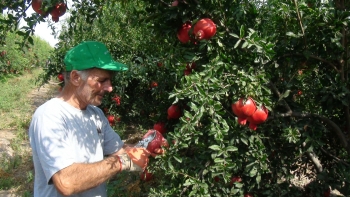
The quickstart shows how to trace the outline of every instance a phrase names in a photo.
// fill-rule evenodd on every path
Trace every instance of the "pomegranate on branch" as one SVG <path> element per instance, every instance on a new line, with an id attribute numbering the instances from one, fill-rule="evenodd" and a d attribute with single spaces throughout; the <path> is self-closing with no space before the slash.
<path id="1" fill-rule="evenodd" d="M 252 115 L 256 110 L 256 106 L 255 102 L 252 98 L 248 97 L 247 99 L 242 98 L 238 100 L 238 101 L 231 105 L 232 110 L 234 114 L 238 117 L 238 123 L 242 125 L 245 125 L 248 117 Z"/>
<path id="2" fill-rule="evenodd" d="M 205 39 L 207 40 L 214 36 L 216 33 L 216 25 L 212 20 L 208 18 L 205 18 L 200 20 L 195 24 L 193 34 L 194 34 L 196 39 L 200 40 Z"/>
<path id="3" fill-rule="evenodd" d="M 249 117 L 247 119 L 249 123 L 249 128 L 253 130 L 255 130 L 257 129 L 257 125 L 262 123 L 265 122 L 268 117 L 268 112 L 267 108 L 263 105 L 262 106 L 257 108 L 255 112 Z"/>
<path id="4" fill-rule="evenodd" d="M 180 42 L 185 43 L 189 42 L 190 41 L 190 37 L 188 33 L 192 26 L 191 27 L 191 22 L 188 21 L 185 23 L 178 29 L 177 36 L 180 41 Z"/>
<path id="5" fill-rule="evenodd" d="M 50 13 L 51 17 L 52 15 L 52 19 L 54 22 L 58 22 L 59 21 L 59 17 L 63 16 L 66 12 L 66 8 L 67 8 L 65 3 L 61 2 L 62 3 L 57 3 L 53 8 L 53 9 Z"/>

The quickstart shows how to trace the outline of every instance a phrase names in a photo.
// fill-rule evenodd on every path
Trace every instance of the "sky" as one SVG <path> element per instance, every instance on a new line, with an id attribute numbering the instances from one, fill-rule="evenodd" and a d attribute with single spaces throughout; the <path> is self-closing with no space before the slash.
<path id="1" fill-rule="evenodd" d="M 41 23 L 36 25 L 34 34 L 38 36 L 42 39 L 46 41 L 53 47 L 55 46 L 58 41 L 52 34 L 51 36 L 52 31 L 50 27 L 48 27 L 48 22 L 41 22 Z M 59 31 L 60 30 L 64 20 L 69 16 L 68 9 L 65 15 L 64 15 L 60 17 L 58 22 L 53 24 L 57 30 L 55 31 Z M 30 6 L 26 13 L 28 15 L 30 15 L 35 12 L 34 11 L 31 6 Z M 70 8 L 72 4 L 71 0 L 68 0 L 67 4 L 68 8 Z M 25 21 L 21 20 L 20 25 L 20 27 L 24 25 L 25 25 Z M 51 20 L 51 15 L 50 15 L 44 20 Z"/>

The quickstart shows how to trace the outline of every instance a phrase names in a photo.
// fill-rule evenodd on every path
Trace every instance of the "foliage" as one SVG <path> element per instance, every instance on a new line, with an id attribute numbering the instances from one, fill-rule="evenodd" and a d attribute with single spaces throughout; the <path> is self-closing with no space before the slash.
<path id="1" fill-rule="evenodd" d="M 74 1 L 70 19 L 62 34 L 44 78 L 46 80 L 64 70 L 63 59 L 66 50 L 84 40 L 96 40 L 106 43 L 115 59 L 130 66 L 129 72 L 117 73 L 114 79 L 114 91 L 101 107 L 106 113 L 121 116 L 124 122 L 143 123 L 148 129 L 157 121 L 166 122 L 167 130 L 166 138 L 170 141 L 175 141 L 164 156 L 152 159 L 148 169 L 158 178 L 157 186 L 146 190 L 149 196 L 241 196 L 248 192 L 256 196 L 299 196 L 303 195 L 321 196 L 327 188 L 337 189 L 345 195 L 350 195 L 350 161 L 349 130 L 350 126 L 349 97 L 349 13 L 350 3 L 344 0 L 320 1 L 238 1 L 226 0 L 216 1 L 178 0 L 178 6 L 171 6 L 173 1 L 142 0 L 129 2 L 127 1 Z M 269 118 L 254 131 L 237 123 L 237 117 L 231 112 L 231 104 L 240 98 L 251 96 L 260 105 L 265 105 L 269 110 Z M 217 33 L 212 39 L 181 44 L 176 37 L 177 29 L 188 20 L 194 25 L 198 20 L 205 17 L 211 18 L 217 24 Z M 178 120 L 167 120 L 167 108 L 175 102 L 183 109 L 183 116 Z M 301 188 L 294 184 L 293 179 L 300 175 L 308 176 L 313 182 Z M 190 75 L 183 75 L 186 65 L 193 62 L 197 65 Z M 232 176 L 240 176 L 243 181 L 230 184 Z M 115 103 L 111 98 L 117 95 L 121 98 L 121 104 Z M 157 87 L 149 87 L 153 80 L 159 83 Z M 313 173 L 305 173 L 308 169 Z"/>
<path id="2" fill-rule="evenodd" d="M 33 68 L 44 67 L 46 64 L 51 50 L 52 52 L 52 47 L 48 43 L 37 37 L 33 37 L 34 45 L 29 45 L 28 44 L 29 48 L 21 48 L 19 44 L 22 39 L 22 37 L 13 33 L 9 32 L 6 37 L 5 44 L 6 45 L 0 46 L 0 79 L 5 78 L 10 74 L 20 74 L 30 72 Z"/>

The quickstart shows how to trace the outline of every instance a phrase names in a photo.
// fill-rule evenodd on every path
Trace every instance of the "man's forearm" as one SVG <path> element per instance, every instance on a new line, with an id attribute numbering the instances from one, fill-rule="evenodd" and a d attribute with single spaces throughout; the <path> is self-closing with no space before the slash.
<path id="1" fill-rule="evenodd" d="M 99 162 L 93 163 L 84 164 L 86 163 L 75 163 L 61 170 L 55 174 L 52 178 L 55 185 L 58 191 L 64 195 L 69 195 L 82 192 L 97 186 L 101 184 L 110 178 L 118 172 L 122 171 L 118 156 L 111 156 Z"/>

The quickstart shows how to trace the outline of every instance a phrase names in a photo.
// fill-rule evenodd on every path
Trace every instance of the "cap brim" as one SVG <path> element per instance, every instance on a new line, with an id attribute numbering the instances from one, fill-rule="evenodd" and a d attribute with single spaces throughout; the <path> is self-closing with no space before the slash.
<path id="1" fill-rule="evenodd" d="M 102 69 L 114 71 L 126 71 L 128 70 L 128 66 L 124 64 L 117 62 L 113 61 L 115 62 L 112 62 L 108 64 L 106 64 L 99 68 Z"/>

